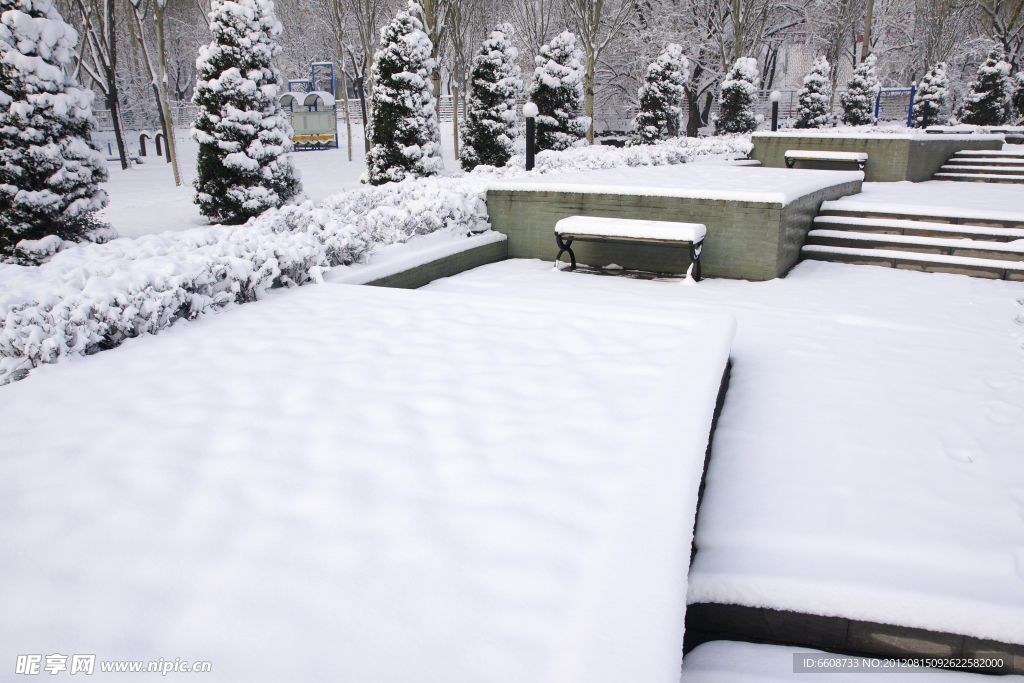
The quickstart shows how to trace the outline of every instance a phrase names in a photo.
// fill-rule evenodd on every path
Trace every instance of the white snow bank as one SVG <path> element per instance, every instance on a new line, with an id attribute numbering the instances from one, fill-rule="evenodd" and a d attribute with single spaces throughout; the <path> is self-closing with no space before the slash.
<path id="1" fill-rule="evenodd" d="M 707 311 L 732 313 L 738 319 L 731 384 L 716 432 L 697 534 L 698 551 L 690 573 L 689 601 L 732 603 L 895 624 L 1024 644 L 1024 283 L 809 261 L 801 263 L 784 278 L 761 283 L 706 279 L 696 287 L 553 271 L 549 263 L 511 260 L 487 266 L 428 285 L 428 291 L 466 292 L 563 302 L 567 311 L 586 303 L 655 311 L 667 320 Z"/>
<path id="2" fill-rule="evenodd" d="M 929 181 L 917 183 L 905 181 L 886 183 L 864 183 L 861 193 L 822 203 L 821 211 L 828 209 L 901 213 L 928 216 L 960 217 L 984 220 L 1013 220 L 1024 223 L 1024 185 L 985 183 L 959 183 L 944 181 Z"/>
<path id="3" fill-rule="evenodd" d="M 799 681 L 803 683 L 839 683 L 864 681 L 864 673 L 870 673 L 868 680 L 874 683 L 908 683 L 907 673 L 911 673 L 909 680 L 920 680 L 920 676 L 927 676 L 927 680 L 943 683 L 986 683 L 992 680 L 991 676 L 958 671 L 929 669 L 897 672 L 885 670 L 874 665 L 872 660 L 850 657 L 859 664 L 858 671 L 849 673 L 832 671 L 794 673 L 794 655 L 815 660 L 834 660 L 847 657 L 810 649 L 727 641 L 712 641 L 698 646 L 684 658 L 681 683 L 763 683 Z M 997 679 L 1006 683 L 1022 683 L 1024 676 L 1007 676 Z"/>
<path id="4" fill-rule="evenodd" d="M 175 658 L 212 661 L 216 681 L 368 681 L 676 683 L 679 677 L 688 560 L 698 484 L 716 398 L 735 323 L 720 314 L 665 317 L 651 312 L 553 304 L 328 284 L 271 292 L 267 299 L 128 342 L 120 350 L 46 368 L 0 392 L 4 429 L 0 452 L 0 659 L 11 664 L 18 653 L 96 653 L 99 660 Z"/>
<path id="5" fill-rule="evenodd" d="M 863 180 L 864 174 L 859 171 L 825 171 L 751 167 L 722 164 L 687 164 L 657 168 L 636 168 L 626 174 L 618 170 L 582 172 L 499 181 L 492 184 L 490 189 L 514 191 L 573 192 L 650 196 L 776 203 L 786 205 L 803 196 L 838 184 Z"/>

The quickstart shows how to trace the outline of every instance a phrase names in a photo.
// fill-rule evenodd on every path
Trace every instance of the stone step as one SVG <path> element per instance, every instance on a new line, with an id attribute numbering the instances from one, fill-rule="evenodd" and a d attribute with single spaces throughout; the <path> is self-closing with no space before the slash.
<path id="1" fill-rule="evenodd" d="M 947 164 L 962 166 L 991 166 L 1013 168 L 1024 167 L 1024 158 L 994 157 L 959 157 L 955 155 L 947 161 Z"/>
<path id="2" fill-rule="evenodd" d="M 965 182 L 1009 183 L 1012 184 L 1024 184 L 1024 177 L 1000 174 L 980 173 L 976 174 L 956 173 L 946 173 L 940 172 L 933 175 L 933 180 Z"/>
<path id="3" fill-rule="evenodd" d="M 821 215 L 813 220 L 813 229 L 818 229 L 890 235 L 900 235 L 999 242 L 1010 242 L 1016 240 L 1024 240 L 1024 228 L 1015 228 L 966 225 L 903 219 L 869 218 L 861 216 Z"/>
<path id="4" fill-rule="evenodd" d="M 1007 158 L 1015 158 L 1024 159 L 1024 151 L 1012 150 L 962 150 L 954 153 L 953 158 L 972 157 L 986 157 L 984 156 Z"/>
<path id="5" fill-rule="evenodd" d="M 982 278 L 1024 281 L 1024 262 L 953 256 L 887 249 L 867 249 L 807 244 L 801 249 L 802 259 L 827 261 L 863 265 L 872 265 L 927 272 L 939 272 L 961 274 Z"/>
<path id="6" fill-rule="evenodd" d="M 939 173 L 968 174 L 986 174 L 1009 175 L 1013 176 L 1024 175 L 1024 164 L 1015 166 L 965 165 L 955 164 L 950 163 L 941 167 Z"/>
<path id="7" fill-rule="evenodd" d="M 898 206 L 888 206 L 871 209 L 855 205 L 848 208 L 827 208 L 827 204 L 835 205 L 840 202 L 825 203 L 819 213 L 820 217 L 840 217 L 908 221 L 945 224 L 950 225 L 1024 230 L 1024 206 L 1018 219 L 1014 215 L 995 211 L 992 217 L 983 217 L 956 214 L 938 211 L 932 212 L 925 208 L 909 207 L 917 210 L 900 210 Z"/>
<path id="8" fill-rule="evenodd" d="M 1024 262 L 1024 240 L 1012 242 L 987 242 L 968 239 L 957 239 L 920 236 L 894 235 L 823 229 L 813 229 L 809 233 L 805 244 L 847 248 L 904 251 L 930 255 L 940 255 L 981 259 Z"/>

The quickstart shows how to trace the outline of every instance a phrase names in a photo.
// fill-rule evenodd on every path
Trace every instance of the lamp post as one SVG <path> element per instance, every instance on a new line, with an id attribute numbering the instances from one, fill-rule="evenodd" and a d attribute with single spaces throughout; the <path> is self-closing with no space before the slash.
<path id="1" fill-rule="evenodd" d="M 781 97 L 780 91 L 776 90 L 770 94 L 770 100 L 772 103 L 772 108 L 771 131 L 776 132 L 778 128 L 778 120 L 779 104 Z"/>
<path id="2" fill-rule="evenodd" d="M 523 113 L 526 118 L 526 170 L 530 172 L 534 167 L 535 143 L 535 119 L 538 114 L 538 106 L 532 102 L 527 102 L 523 107 Z"/>

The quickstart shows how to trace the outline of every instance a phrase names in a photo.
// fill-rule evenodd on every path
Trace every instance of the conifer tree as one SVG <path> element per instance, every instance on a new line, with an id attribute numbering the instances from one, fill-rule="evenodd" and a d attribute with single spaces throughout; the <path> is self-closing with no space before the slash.
<path id="1" fill-rule="evenodd" d="M 639 88 L 639 112 L 634 123 L 642 144 L 652 144 L 661 139 L 678 136 L 681 128 L 682 112 L 681 101 L 683 97 L 685 85 L 689 77 L 689 63 L 679 44 L 668 44 L 659 57 L 648 66 L 644 84 Z"/>
<path id="2" fill-rule="evenodd" d="M 469 171 L 481 164 L 499 167 L 505 165 L 513 154 L 514 141 L 518 135 L 516 99 L 522 88 L 521 71 L 516 62 L 518 50 L 510 44 L 515 30 L 510 24 L 500 24 L 483 43 L 482 47 L 473 60 L 470 77 L 470 89 L 465 120 L 461 125 L 462 146 L 460 152 L 462 167 Z"/>
<path id="3" fill-rule="evenodd" d="M 547 44 L 541 47 L 540 52 L 535 58 L 536 65 L 528 97 L 538 108 L 539 113 L 536 119 L 536 150 L 563 150 L 573 146 L 586 137 L 590 122 L 589 117 L 576 115 L 582 107 L 584 70 L 582 64 L 583 53 L 576 46 L 576 35 L 567 31 L 556 36 Z"/>
<path id="4" fill-rule="evenodd" d="M 107 204 L 107 194 L 97 185 L 107 179 L 106 161 L 90 141 L 90 132 L 95 126 L 92 110 L 93 93 L 68 75 L 79 36 L 48 0 L 0 0 L 0 259 L 11 255 L 21 239 L 35 240 L 52 234 L 69 241 L 86 238 L 91 230 L 104 226 L 94 215 Z"/>
<path id="5" fill-rule="evenodd" d="M 757 92 L 758 68 L 756 59 L 742 56 L 736 60 L 721 86 L 719 115 L 715 123 L 716 134 L 752 132 L 758 124 L 753 110 L 757 102 Z"/>
<path id="6" fill-rule="evenodd" d="M 442 167 L 440 136 L 435 101 L 429 79 L 435 64 L 431 57 L 432 45 L 419 18 L 424 12 L 414 0 L 410 0 L 407 9 L 399 12 L 381 32 L 381 48 L 376 54 L 372 68 L 373 79 L 376 84 L 371 98 L 373 115 L 370 136 L 372 147 L 368 155 L 366 180 L 373 185 L 402 180 L 408 177 L 422 177 L 436 174 Z"/>
<path id="7" fill-rule="evenodd" d="M 1008 87 L 1008 79 L 1010 68 L 1001 49 L 995 48 L 990 51 L 986 61 L 978 69 L 977 76 L 965 98 L 960 118 L 963 123 L 982 126 L 1002 125 L 1007 117 Z"/>
<path id="8" fill-rule="evenodd" d="M 241 223 L 272 207 L 279 207 L 302 192 L 302 185 L 290 159 L 292 127 L 278 100 L 280 74 L 271 61 L 281 50 L 274 39 L 282 31 L 271 0 L 213 0 L 209 18 L 213 41 L 199 50 L 197 81 L 192 101 L 199 106 L 199 113 L 190 133 L 199 144 L 195 200 L 204 216 L 225 223 Z"/>
<path id="9" fill-rule="evenodd" d="M 912 118 L 913 127 L 925 128 L 938 122 L 939 113 L 947 98 L 949 83 L 946 73 L 946 63 L 938 63 L 930 68 L 921 81 L 916 90 Z"/>
<path id="10" fill-rule="evenodd" d="M 810 72 L 803 80 L 803 86 L 798 93 L 798 119 L 794 127 L 803 129 L 814 128 L 820 128 L 829 124 L 831 117 L 831 101 L 832 97 L 831 82 L 831 66 L 825 56 L 819 56 L 815 61 Z"/>
<path id="11" fill-rule="evenodd" d="M 855 70 L 847 86 L 847 91 L 841 96 L 841 103 L 844 110 L 842 120 L 846 123 L 853 125 L 868 125 L 874 123 L 874 112 L 876 101 L 880 86 L 875 73 L 875 66 L 877 59 L 874 54 L 869 54 Z"/>
<path id="12" fill-rule="evenodd" d="M 1012 80 L 1014 91 L 1012 98 L 1013 104 L 1018 116 L 1024 116 L 1024 72 L 1019 71 Z"/>

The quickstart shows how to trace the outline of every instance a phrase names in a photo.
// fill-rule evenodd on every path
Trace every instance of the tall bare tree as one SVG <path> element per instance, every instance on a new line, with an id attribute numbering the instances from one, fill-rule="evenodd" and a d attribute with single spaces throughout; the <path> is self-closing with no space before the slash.
<path id="1" fill-rule="evenodd" d="M 116 0 L 77 0 L 76 5 L 80 14 L 84 31 L 86 53 L 80 56 L 79 65 L 96 87 L 102 92 L 112 120 L 119 157 L 122 169 L 127 170 L 129 165 L 122 127 L 118 82 L 117 59 L 117 25 L 115 13 Z"/>

